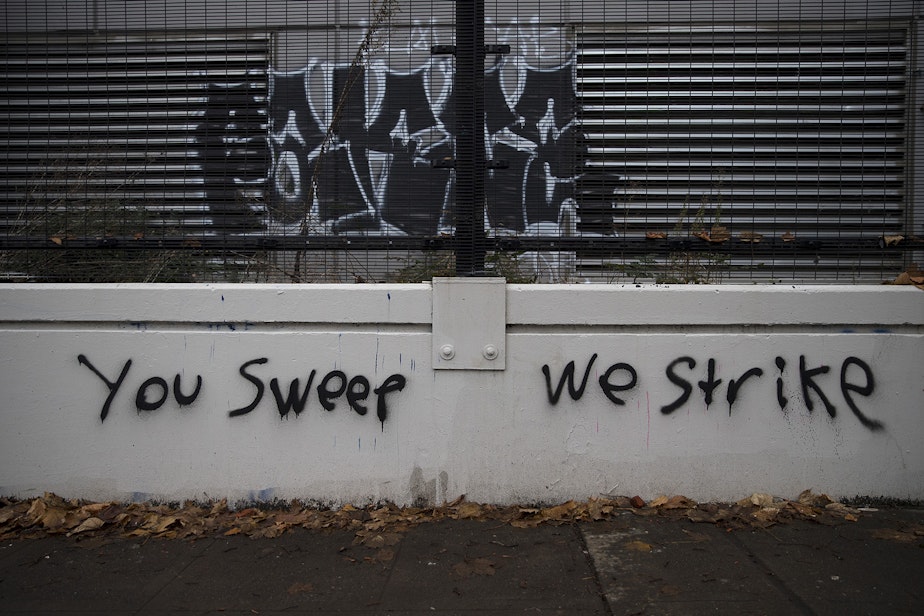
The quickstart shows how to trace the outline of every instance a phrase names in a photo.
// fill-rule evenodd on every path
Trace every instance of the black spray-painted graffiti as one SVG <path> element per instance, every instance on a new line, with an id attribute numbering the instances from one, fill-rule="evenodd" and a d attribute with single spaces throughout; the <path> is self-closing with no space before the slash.
<path id="1" fill-rule="evenodd" d="M 661 406 L 661 413 L 668 415 L 687 404 L 694 393 L 694 386 L 700 389 L 707 409 L 713 402 L 715 393 L 725 380 L 717 377 L 715 358 L 708 358 L 702 380 L 698 380 L 693 371 L 700 365 L 694 357 L 684 356 L 671 361 L 665 369 L 665 378 L 680 390 L 679 395 L 671 402 Z M 871 367 L 861 359 L 850 355 L 841 363 L 839 385 L 844 401 L 862 425 L 873 431 L 884 429 L 883 422 L 869 417 L 860 409 L 854 395 L 868 397 L 875 392 L 875 379 Z M 798 368 L 792 376 L 797 380 L 805 406 L 811 412 L 815 407 L 815 397 L 821 403 L 830 417 L 836 417 L 836 407 L 817 379 L 831 370 L 829 365 L 810 366 L 804 355 L 799 355 Z M 577 401 L 583 396 L 598 354 L 590 356 L 579 385 L 576 381 L 574 360 L 566 364 L 555 387 L 551 369 L 546 363 L 542 368 L 550 404 L 557 405 L 566 386 L 572 400 Z M 625 405 L 626 400 L 616 394 L 635 389 L 639 384 L 639 377 L 635 368 L 628 363 L 613 363 L 598 377 L 598 384 L 606 398 L 618 406 Z M 764 376 L 764 368 L 753 367 L 730 379 L 724 389 L 729 415 L 746 382 Z M 776 402 L 782 411 L 787 409 L 790 400 L 784 395 L 787 361 L 778 355 L 774 360 L 776 368 Z M 857 376 L 861 376 L 860 382 L 853 380 Z"/>
<path id="2" fill-rule="evenodd" d="M 348 407 L 361 416 L 365 416 L 369 410 L 366 404 L 371 394 L 375 396 L 376 416 L 383 426 L 388 416 L 387 395 L 404 390 L 407 378 L 399 374 L 391 374 L 375 388 L 367 377 L 359 375 L 349 378 L 342 370 L 332 370 L 320 379 L 316 388 L 311 390 L 318 372 L 312 368 L 302 389 L 299 378 L 290 380 L 287 390 L 275 376 L 268 381 L 280 418 L 286 418 L 291 411 L 297 416 L 305 410 L 313 390 L 321 407 L 327 411 L 334 411 L 338 397 L 345 397 Z M 173 379 L 171 388 L 166 379 L 160 376 L 151 376 L 136 389 L 134 403 L 137 410 L 148 412 L 159 410 L 166 403 L 171 393 L 179 407 L 191 405 L 198 399 L 203 387 L 203 380 L 200 374 L 196 376 L 194 390 L 190 393 L 184 393 L 181 374 L 177 373 Z M 238 374 L 255 387 L 255 394 L 248 404 L 230 411 L 229 417 L 237 417 L 251 413 L 263 400 L 266 389 L 265 380 L 253 372 L 252 367 L 268 364 L 269 358 L 261 357 L 246 362 L 239 367 Z M 125 361 L 119 374 L 112 380 L 105 375 L 84 355 L 80 354 L 77 360 L 102 380 L 109 392 L 100 409 L 100 421 L 105 421 L 109 414 L 112 403 L 123 384 L 132 366 L 131 358 Z"/>
<path id="3" fill-rule="evenodd" d="M 418 26 L 406 31 L 393 31 L 363 67 L 357 68 L 328 59 L 312 58 L 302 70 L 271 73 L 270 112 L 270 143 L 272 162 L 267 201 L 271 222 L 279 227 L 333 234 L 357 232 L 394 235 L 428 235 L 453 232 L 453 170 L 433 163 L 451 159 L 454 149 L 453 61 L 450 57 L 430 54 L 431 47 L 442 36 L 452 36 L 436 28 Z M 485 226 L 489 233 L 573 235 L 576 219 L 573 184 L 575 180 L 574 52 L 562 29 L 523 24 L 505 28 L 489 26 L 488 37 L 500 44 L 511 44 L 511 54 L 495 56 L 485 72 L 486 159 L 507 161 L 509 168 L 490 170 L 486 182 L 487 208 Z"/>
<path id="4" fill-rule="evenodd" d="M 207 89 L 204 107 L 200 120 L 192 135 L 195 148 L 193 163 L 200 165 L 202 177 L 202 196 L 208 205 L 212 224 L 225 231 L 239 232 L 258 231 L 265 224 L 259 203 L 265 190 L 269 157 L 266 130 L 266 113 L 259 89 L 248 83 L 210 83 Z"/>

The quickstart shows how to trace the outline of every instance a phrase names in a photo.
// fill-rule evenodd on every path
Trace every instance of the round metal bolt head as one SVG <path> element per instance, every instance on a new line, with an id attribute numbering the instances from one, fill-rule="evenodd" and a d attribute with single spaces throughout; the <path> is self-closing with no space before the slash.
<path id="1" fill-rule="evenodd" d="M 440 357 L 445 360 L 449 360 L 453 358 L 455 354 L 454 347 L 449 344 L 445 344 L 440 347 L 439 352 Z"/>
<path id="2" fill-rule="evenodd" d="M 496 346 L 489 344 L 484 347 L 482 352 L 484 357 L 489 360 L 493 360 L 497 358 L 499 354 L 499 351 Z"/>

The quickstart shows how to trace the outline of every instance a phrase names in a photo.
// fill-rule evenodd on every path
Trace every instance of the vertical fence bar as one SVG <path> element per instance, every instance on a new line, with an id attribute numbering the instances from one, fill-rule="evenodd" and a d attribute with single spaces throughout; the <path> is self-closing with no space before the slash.
<path id="1" fill-rule="evenodd" d="M 457 124 L 456 129 L 455 164 L 456 272 L 457 276 L 474 276 L 484 272 L 485 253 L 484 208 L 485 191 L 484 78 L 485 51 L 484 46 L 484 0 L 456 0 L 456 68 L 454 84 Z"/>

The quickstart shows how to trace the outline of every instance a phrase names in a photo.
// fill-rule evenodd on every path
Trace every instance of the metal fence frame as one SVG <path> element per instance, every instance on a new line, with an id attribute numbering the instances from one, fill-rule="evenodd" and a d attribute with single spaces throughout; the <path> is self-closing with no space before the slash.
<path id="1" fill-rule="evenodd" d="M 836 260 L 851 253 L 879 256 L 893 266 L 909 267 L 924 254 L 924 241 L 914 233 L 924 217 L 920 195 L 924 195 L 924 173 L 917 171 L 924 140 L 919 107 L 924 98 L 920 64 L 921 11 L 903 0 L 888 2 L 843 2 L 845 7 L 873 4 L 908 21 L 910 44 L 908 54 L 910 62 L 905 88 L 907 95 L 907 120 L 905 128 L 904 227 L 900 232 L 847 237 L 825 237 L 746 234 L 719 237 L 712 235 L 654 233 L 627 235 L 601 233 L 533 235 L 521 233 L 487 233 L 485 227 L 485 178 L 490 169 L 503 167 L 504 161 L 487 159 L 485 140 L 485 71 L 486 52 L 503 53 L 492 41 L 486 45 L 484 0 L 456 0 L 452 15 L 456 44 L 450 49 L 433 47 L 432 52 L 454 54 L 455 138 L 452 159 L 441 161 L 454 175 L 455 217 L 452 234 L 435 233 L 427 236 L 354 234 L 330 235 L 257 233 L 250 229 L 190 234 L 180 228 L 154 233 L 80 235 L 40 233 L 0 236 L 0 251 L 121 251 L 132 252 L 165 250 L 204 254 L 271 252 L 283 254 L 334 251 L 369 251 L 446 252 L 454 255 L 454 272 L 462 277 L 500 273 L 484 260 L 494 254 L 567 254 L 621 262 L 647 256 L 662 260 L 677 254 L 714 255 L 756 264 L 762 260 Z M 561 23 L 606 24 L 610 18 L 603 3 L 562 2 L 556 17 Z M 262 4 L 264 29 L 279 28 L 280 16 L 272 11 L 281 4 L 270 0 Z M 97 28 L 101 7 L 94 1 L 86 17 L 93 27 L 76 36 L 91 39 L 102 36 Z M 6 29 L 14 29 L 22 17 L 7 12 Z M 208 16 L 195 16 L 191 32 L 200 32 Z M 610 9 L 610 17 L 632 9 L 625 7 Z M 654 13 L 660 9 L 649 7 L 650 18 L 664 18 Z M 495 5 L 490 16 L 496 20 L 501 12 Z M 806 8 L 820 3 L 805 0 Z M 622 279 L 632 278 L 634 274 L 623 272 Z M 145 24 L 135 33 L 143 36 Z"/>

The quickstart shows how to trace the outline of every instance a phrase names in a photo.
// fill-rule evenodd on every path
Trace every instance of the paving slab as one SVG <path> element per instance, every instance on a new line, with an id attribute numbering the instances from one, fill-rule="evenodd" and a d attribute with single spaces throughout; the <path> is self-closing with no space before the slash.
<path id="1" fill-rule="evenodd" d="M 80 541 L 64 537 L 23 540 L 15 551 L 0 561 L 0 604 L 4 613 L 32 612 L 41 613 L 136 613 L 204 552 L 210 542 L 205 541 L 193 544 L 173 541 L 151 541 L 145 544 L 139 541 L 103 538 Z"/>
<path id="2" fill-rule="evenodd" d="M 755 564 L 764 569 L 792 593 L 793 603 L 805 612 L 821 616 L 851 614 L 921 614 L 924 607 L 924 512 L 917 510 L 878 511 L 872 515 L 861 515 L 857 522 L 844 521 L 829 527 L 821 527 L 814 522 L 795 521 L 761 530 L 734 533 L 731 537 Z"/>
<path id="3" fill-rule="evenodd" d="M 857 521 L 825 519 L 825 523 L 793 520 L 769 527 L 728 530 L 712 524 L 695 524 L 682 519 L 636 516 L 628 513 L 615 520 L 580 526 L 612 614 L 737 614 L 876 615 L 921 613 L 924 595 L 924 510 L 883 510 L 861 514 Z"/>
<path id="4" fill-rule="evenodd" d="M 572 525 L 519 529 L 500 523 L 448 520 L 421 525 L 401 533 L 392 533 L 372 547 L 354 545 L 356 534 L 344 531 L 319 532 L 296 529 L 272 539 L 252 539 L 241 536 L 208 538 L 190 542 L 185 540 L 47 537 L 8 544 L 0 556 L 0 612 L 14 614 L 130 614 L 134 615 L 195 614 L 434 614 L 540 614 L 607 615 L 607 609 L 577 528 Z"/>
<path id="5" fill-rule="evenodd" d="M 362 562 L 362 557 L 351 557 L 353 534 L 341 531 L 317 532 L 296 529 L 273 539 L 251 539 L 243 536 L 225 537 L 212 541 L 202 556 L 181 572 L 155 597 L 145 606 L 144 614 L 189 613 L 270 613 L 278 611 L 333 611 L 366 610 L 378 600 L 387 579 L 387 569 Z"/>
<path id="6" fill-rule="evenodd" d="M 386 587 L 380 607 L 387 614 L 461 613 L 470 614 L 606 614 L 606 606 L 600 595 L 594 572 L 578 531 L 573 525 L 551 526 L 523 529 L 492 521 L 449 520 L 417 527 L 401 542 L 392 574 Z"/>
<path id="7" fill-rule="evenodd" d="M 620 615 L 639 614 L 688 615 L 709 614 L 791 614 L 789 598 L 768 578 L 767 573 L 748 559 L 741 549 L 729 540 L 725 531 L 713 525 L 695 525 L 688 522 L 656 517 L 640 517 L 625 513 L 619 520 L 580 525 L 611 613 Z"/>
<path id="8" fill-rule="evenodd" d="M 395 615 L 454 614 L 495 616 L 501 614 L 629 615 L 634 614 L 706 614 L 831 615 L 920 613 L 924 593 L 924 509 L 863 513 L 856 522 L 828 517 L 815 522 L 791 521 L 763 529 L 726 530 L 714 524 L 696 524 L 648 510 L 646 516 L 626 511 L 606 521 L 519 528 L 497 521 L 445 520 L 385 532 L 360 544 L 354 532 L 293 530 L 273 539 L 214 536 L 193 541 L 121 538 L 111 535 L 17 539 L 0 544 L 0 612 L 6 614 L 223 615 L 308 613 L 313 614 Z"/>

